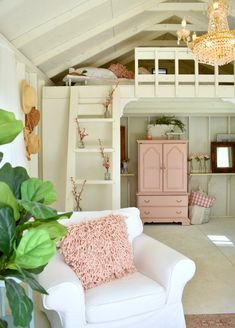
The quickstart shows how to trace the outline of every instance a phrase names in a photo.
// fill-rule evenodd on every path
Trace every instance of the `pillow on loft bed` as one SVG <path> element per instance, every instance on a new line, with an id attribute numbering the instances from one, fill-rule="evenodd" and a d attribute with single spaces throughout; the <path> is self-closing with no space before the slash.
<path id="1" fill-rule="evenodd" d="M 80 67 L 82 68 L 75 69 L 69 68 L 69 74 L 62 80 L 66 82 L 67 79 L 71 79 L 72 82 L 77 82 L 78 84 L 85 81 L 87 85 L 88 84 L 116 84 L 118 80 L 118 79 L 114 73 L 108 69 L 103 68 L 89 67 Z"/>

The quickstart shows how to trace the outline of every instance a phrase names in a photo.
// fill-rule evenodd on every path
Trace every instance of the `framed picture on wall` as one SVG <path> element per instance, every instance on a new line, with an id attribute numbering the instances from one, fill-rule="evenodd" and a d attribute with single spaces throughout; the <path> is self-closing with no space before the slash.
<path id="1" fill-rule="evenodd" d="M 219 142 L 234 142 L 235 140 L 235 134 L 217 134 L 217 136 L 216 141 Z"/>

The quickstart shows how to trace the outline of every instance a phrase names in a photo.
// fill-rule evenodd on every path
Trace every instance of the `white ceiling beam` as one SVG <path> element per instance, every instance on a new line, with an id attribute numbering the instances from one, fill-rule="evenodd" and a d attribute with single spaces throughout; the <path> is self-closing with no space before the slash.
<path id="1" fill-rule="evenodd" d="M 35 65 L 39 65 L 49 60 L 58 54 L 66 51 L 75 46 L 108 30 L 115 26 L 120 24 L 134 17 L 150 8 L 157 3 L 164 1 L 162 0 L 148 0 L 143 3 L 135 8 L 128 11 L 123 14 L 113 18 L 98 26 L 94 28 L 89 30 L 81 35 L 71 39 L 52 49 L 47 51 L 43 54 L 35 58 L 33 61 Z"/>
<path id="2" fill-rule="evenodd" d="M 23 63 L 27 66 L 40 77 L 48 83 L 51 84 L 52 82 L 49 78 L 47 74 L 46 74 L 37 67 L 23 54 L 8 40 L 0 33 L 0 43 L 1 43 L 12 50 L 16 56 L 17 60 L 18 60 Z"/>
<path id="3" fill-rule="evenodd" d="M 159 32 L 155 33 L 157 32 L 153 33 L 151 33 L 146 37 L 129 43 L 127 46 L 118 48 L 118 51 L 112 53 L 104 57 L 104 56 L 99 60 L 94 63 L 93 62 L 93 66 L 98 67 L 103 65 L 113 60 L 114 59 L 119 57 L 131 51 L 132 49 L 134 52 L 134 48 L 139 46 L 141 43 L 142 42 L 153 39 L 162 35 L 163 34 Z"/>
<path id="4" fill-rule="evenodd" d="M 21 48 L 31 41 L 36 39 L 54 29 L 57 27 L 66 23 L 74 18 L 82 15 L 89 10 L 94 9 L 99 6 L 108 1 L 109 0 L 86 0 L 86 1 L 79 5 L 67 11 L 59 16 L 55 17 L 47 22 L 43 24 L 36 27 L 12 40 L 11 41 L 17 48 Z"/>
<path id="5" fill-rule="evenodd" d="M 207 5 L 204 3 L 194 3 L 196 2 L 188 3 L 170 2 L 166 2 L 164 3 L 160 3 L 147 11 L 151 11 L 157 12 L 162 11 L 181 11 L 179 12 L 186 11 L 206 11 L 207 9 Z"/>
<path id="6" fill-rule="evenodd" d="M 168 32 L 172 31 L 176 31 L 182 29 L 182 28 L 181 24 L 155 24 L 157 25 L 153 25 L 145 29 L 145 31 L 166 31 Z M 198 25 L 192 24 L 188 24 L 187 27 L 188 28 L 193 31 L 205 31 L 205 28 Z"/>
<path id="7" fill-rule="evenodd" d="M 62 71 L 68 69 L 68 67 L 72 67 L 87 60 L 87 59 L 91 58 L 99 53 L 104 51 L 137 34 L 142 31 L 148 26 L 154 23 L 155 22 L 160 21 L 168 17 L 169 13 L 162 13 L 150 21 L 148 21 L 137 26 L 134 27 L 136 28 L 131 27 L 130 29 L 126 30 L 122 33 L 100 44 L 98 44 L 94 47 L 90 49 L 85 53 L 78 56 L 72 57 L 71 60 L 67 61 L 61 65 L 58 66 L 48 72 L 48 75 L 52 77 L 56 75 Z"/>
<path id="8" fill-rule="evenodd" d="M 134 61 L 134 54 L 130 55 L 129 55 L 124 58 L 123 58 L 120 60 L 119 61 L 120 64 L 124 65 L 129 64 L 129 63 Z"/>
<path id="9" fill-rule="evenodd" d="M 205 15 L 196 13 L 188 12 L 186 17 L 182 15 L 177 15 L 178 17 L 185 18 L 187 22 L 189 22 L 196 25 L 201 26 L 201 28 L 205 28 L 206 31 L 208 27 L 208 19 L 206 13 Z M 188 24 L 188 27 L 190 27 L 190 24 Z"/>

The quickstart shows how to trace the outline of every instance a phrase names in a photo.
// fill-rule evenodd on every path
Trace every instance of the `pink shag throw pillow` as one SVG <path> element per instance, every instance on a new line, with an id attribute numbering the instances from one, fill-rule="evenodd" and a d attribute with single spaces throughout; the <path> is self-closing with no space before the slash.
<path id="1" fill-rule="evenodd" d="M 132 273 L 136 271 L 133 261 L 133 257 L 132 246 L 129 242 L 127 228 L 124 217 L 120 215 L 110 215 L 108 216 L 83 222 L 74 225 L 68 226 L 68 234 L 62 240 L 60 244 L 60 251 L 63 255 L 65 261 L 75 272 L 79 278 L 85 290 L 110 281 L 114 279 L 122 277 L 129 273 Z"/>

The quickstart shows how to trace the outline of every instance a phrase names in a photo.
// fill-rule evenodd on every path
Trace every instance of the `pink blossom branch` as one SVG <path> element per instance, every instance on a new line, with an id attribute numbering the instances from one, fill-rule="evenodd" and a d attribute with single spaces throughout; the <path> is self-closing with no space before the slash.
<path id="1" fill-rule="evenodd" d="M 106 108 L 111 104 L 113 99 L 113 95 L 119 83 L 120 82 L 117 82 L 114 88 L 112 88 L 109 92 L 107 98 L 106 96 L 106 100 L 101 104 Z"/>
<path id="2" fill-rule="evenodd" d="M 101 155 L 103 159 L 103 164 L 102 164 L 106 169 L 108 171 L 111 165 L 110 161 L 109 156 L 104 153 L 104 148 L 102 144 L 101 139 L 97 139 L 99 140 L 100 150 Z"/>
<path id="3" fill-rule="evenodd" d="M 88 134 L 85 129 L 84 127 L 81 131 L 80 127 L 79 120 L 80 119 L 76 118 L 75 121 L 77 125 L 78 135 L 79 133 L 80 140 L 81 142 L 84 138 L 84 137 L 88 136 Z"/>

